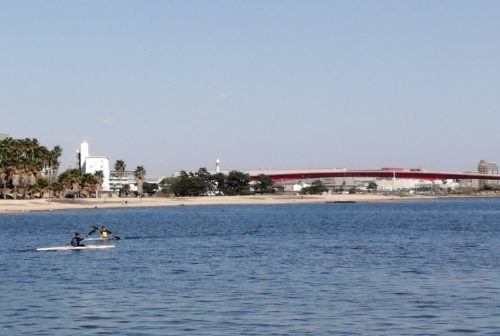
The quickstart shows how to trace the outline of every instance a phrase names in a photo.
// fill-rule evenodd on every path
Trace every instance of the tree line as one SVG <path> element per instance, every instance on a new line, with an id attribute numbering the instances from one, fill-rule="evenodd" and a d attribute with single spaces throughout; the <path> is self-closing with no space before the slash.
<path id="1" fill-rule="evenodd" d="M 270 193 L 274 191 L 274 186 L 269 176 L 261 174 L 256 181 L 252 181 L 248 174 L 235 170 L 231 171 L 227 174 L 221 173 L 211 173 L 204 167 L 195 172 L 191 172 L 181 171 L 178 176 L 166 178 L 160 182 L 160 188 L 163 193 L 178 196 L 223 196 L 246 195 L 254 193 Z"/>
<path id="2" fill-rule="evenodd" d="M 101 170 L 91 174 L 82 174 L 80 170 L 75 168 L 67 169 L 59 175 L 60 161 L 63 150 L 59 145 L 50 149 L 40 144 L 37 139 L 15 139 L 8 137 L 0 141 L 0 197 L 4 199 L 9 198 L 15 199 L 20 198 L 49 198 L 54 197 L 58 198 L 71 197 L 97 197 L 98 191 L 102 190 L 104 174 Z M 143 166 L 139 166 L 133 171 L 138 187 L 138 193 L 142 194 L 143 185 L 146 172 Z M 115 167 L 117 177 L 121 180 L 125 171 L 126 166 L 123 160 L 117 160 Z M 120 185 L 120 195 L 125 188 L 123 195 L 128 193 L 130 186 Z"/>
<path id="3" fill-rule="evenodd" d="M 34 193 L 39 188 L 43 187 L 48 190 L 52 188 L 54 190 L 63 188 L 58 183 L 58 173 L 60 165 L 59 159 L 62 154 L 62 148 L 58 146 L 49 149 L 39 143 L 37 139 L 15 139 L 8 137 L 0 141 L 0 183 L 2 187 L 2 195 L 4 199 L 9 195 L 12 199 L 20 196 L 26 198 L 30 193 Z"/>
<path id="4" fill-rule="evenodd" d="M 60 160 L 63 151 L 59 145 L 50 149 L 40 144 L 37 139 L 15 139 L 8 137 L 0 141 L 0 178 L 1 198 L 62 198 L 97 197 L 102 188 L 104 177 L 103 171 L 97 171 L 92 174 L 84 174 L 77 168 L 70 168 L 59 174 Z M 276 188 L 268 175 L 261 174 L 252 181 L 251 177 L 244 172 L 233 170 L 226 174 L 222 173 L 211 173 L 204 167 L 195 172 L 182 171 L 176 176 L 163 179 L 158 186 L 145 182 L 146 171 L 143 166 L 138 166 L 133 172 L 137 188 L 136 195 L 153 194 L 160 190 L 165 194 L 178 196 L 237 195 L 273 193 Z M 113 186 L 120 196 L 128 196 L 131 191 L 130 185 L 125 182 L 126 165 L 123 160 L 117 160 L 114 165 L 115 174 L 118 181 L 118 186 Z M 313 186 L 309 192 L 315 192 L 317 186 Z"/>

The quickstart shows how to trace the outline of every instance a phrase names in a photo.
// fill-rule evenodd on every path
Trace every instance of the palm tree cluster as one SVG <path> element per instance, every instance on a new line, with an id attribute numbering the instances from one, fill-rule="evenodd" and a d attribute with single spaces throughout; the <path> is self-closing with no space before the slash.
<path id="1" fill-rule="evenodd" d="M 69 169 L 60 174 L 58 181 L 59 187 L 57 195 L 60 197 L 73 198 L 78 198 L 85 197 L 83 198 L 98 197 L 98 191 L 102 188 L 102 184 L 104 177 L 104 173 L 100 170 L 95 172 L 94 174 L 86 173 L 82 175 L 79 169 Z"/>
<path id="2" fill-rule="evenodd" d="M 26 197 L 34 193 L 42 193 L 56 187 L 51 184 L 56 183 L 57 176 L 60 164 L 59 159 L 62 154 L 62 147 L 56 146 L 50 150 L 44 146 L 40 145 L 37 139 L 14 139 L 9 137 L 0 141 L 0 183 L 2 187 L 1 193 L 4 199 L 8 196 L 15 199 L 19 196 Z"/>
<path id="3" fill-rule="evenodd" d="M 63 197 L 89 197 L 96 196 L 102 185 L 104 175 L 102 171 L 98 171 L 93 174 L 81 174 L 80 169 L 69 169 L 59 175 L 60 164 L 59 160 L 62 154 L 62 147 L 56 146 L 50 150 L 39 144 L 38 139 L 14 139 L 9 137 L 0 141 L 0 193 L 3 199 L 9 198 L 16 199 L 20 197 L 24 198 Z"/>
<path id="4" fill-rule="evenodd" d="M 125 175 L 130 173 L 126 171 L 126 165 L 124 160 L 117 160 L 114 165 L 114 170 L 115 168 L 114 175 L 118 179 L 119 183 L 118 189 L 120 197 L 127 196 L 130 192 L 131 188 L 129 184 L 123 184 Z M 137 186 L 137 190 L 136 194 L 142 196 L 144 192 L 143 193 L 143 189 L 146 172 L 145 168 L 142 166 L 138 166 L 133 172 L 134 177 L 136 181 Z"/>

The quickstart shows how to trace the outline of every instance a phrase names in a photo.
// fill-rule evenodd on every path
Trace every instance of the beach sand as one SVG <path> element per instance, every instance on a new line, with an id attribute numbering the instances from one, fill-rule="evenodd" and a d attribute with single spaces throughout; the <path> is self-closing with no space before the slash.
<path id="1" fill-rule="evenodd" d="M 50 211 L 74 209 L 107 208 L 148 207 L 203 205 L 242 204 L 298 204 L 313 203 L 348 202 L 382 202 L 387 201 L 429 198 L 425 196 L 418 196 L 404 197 L 366 194 L 353 194 L 351 195 L 310 195 L 298 196 L 280 195 L 246 196 L 190 197 L 156 198 L 118 198 L 96 199 L 54 199 L 50 200 L 44 199 L 18 200 L 0 200 L 0 213 L 12 213 L 38 211 Z"/>

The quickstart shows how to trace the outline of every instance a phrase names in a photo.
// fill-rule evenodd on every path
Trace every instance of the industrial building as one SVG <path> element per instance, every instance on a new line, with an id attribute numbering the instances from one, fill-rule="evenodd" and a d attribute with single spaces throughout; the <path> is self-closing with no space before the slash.
<path id="1" fill-rule="evenodd" d="M 478 165 L 477 171 L 481 174 L 489 174 L 498 175 L 499 172 L 497 163 L 492 162 L 488 162 L 484 160 L 481 160 Z M 479 186 L 480 188 L 484 188 L 487 186 L 492 187 L 496 187 L 499 185 L 497 180 L 479 180 Z"/>

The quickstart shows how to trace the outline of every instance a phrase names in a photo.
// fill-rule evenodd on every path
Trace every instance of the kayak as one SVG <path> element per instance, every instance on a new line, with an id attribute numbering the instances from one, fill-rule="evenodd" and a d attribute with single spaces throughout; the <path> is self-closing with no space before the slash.
<path id="1" fill-rule="evenodd" d="M 84 238 L 85 241 L 99 241 L 114 240 L 125 239 L 125 237 L 117 237 L 119 238 L 113 237 L 104 238 L 102 237 L 91 237 L 87 238 Z"/>
<path id="2" fill-rule="evenodd" d="M 113 248 L 116 246 L 114 245 L 87 245 L 83 246 L 63 246 L 45 247 L 37 248 L 36 251 L 66 251 L 79 250 L 100 249 L 104 249 Z"/>

